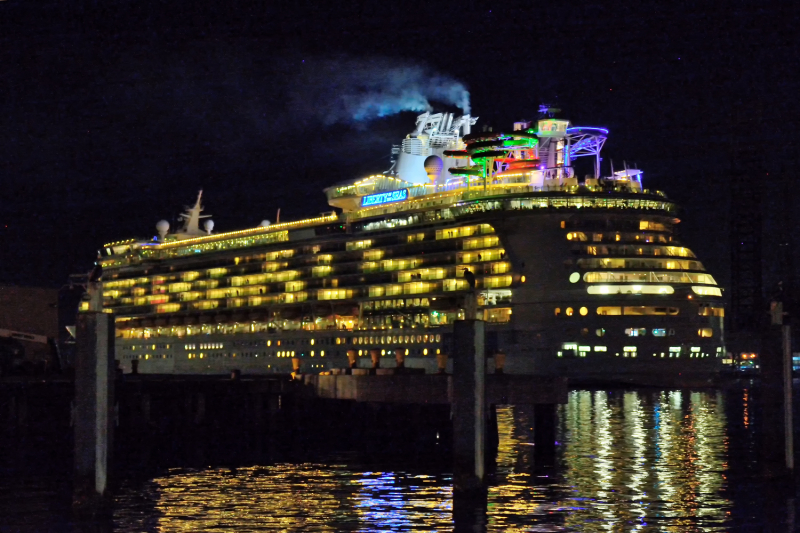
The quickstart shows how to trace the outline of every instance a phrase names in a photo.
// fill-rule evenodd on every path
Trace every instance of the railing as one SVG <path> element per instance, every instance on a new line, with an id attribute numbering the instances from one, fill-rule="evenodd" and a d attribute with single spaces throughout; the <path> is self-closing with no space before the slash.
<path id="1" fill-rule="evenodd" d="M 666 199 L 666 195 L 658 191 L 641 191 L 622 188 L 610 189 L 597 186 L 547 186 L 539 187 L 523 184 L 512 186 L 505 184 L 494 184 L 485 189 L 476 187 L 461 192 L 455 191 L 444 191 L 426 196 L 412 198 L 406 201 L 363 209 L 345 214 L 350 221 L 370 217 L 427 208 L 446 207 L 457 209 L 460 204 L 482 200 L 493 204 L 482 208 L 474 203 L 471 209 L 488 210 L 506 209 L 510 210 L 550 208 L 594 208 L 617 209 L 653 209 L 673 212 L 677 210 L 677 206 Z M 659 199 L 641 198 L 644 196 L 659 196 Z M 536 193 L 546 194 L 530 196 L 521 196 Z M 627 193 L 633 195 L 628 197 L 618 195 Z M 546 193 L 559 193 L 549 197 Z"/>

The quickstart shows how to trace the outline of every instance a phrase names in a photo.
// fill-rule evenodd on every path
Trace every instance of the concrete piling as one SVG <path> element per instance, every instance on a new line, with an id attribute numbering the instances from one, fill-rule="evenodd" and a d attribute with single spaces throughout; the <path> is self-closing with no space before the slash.
<path id="1" fill-rule="evenodd" d="M 781 324 L 782 315 L 778 315 L 778 319 L 764 329 L 762 340 L 762 350 L 760 354 L 761 378 L 760 399 L 763 409 L 763 424 L 760 432 L 759 455 L 762 478 L 773 480 L 788 480 L 794 473 L 792 410 L 791 349 L 789 326 Z"/>
<path id="2" fill-rule="evenodd" d="M 89 312 L 78 315 L 77 325 L 77 348 L 75 370 L 74 468 L 73 507 L 78 514 L 98 515 L 108 510 L 110 500 L 108 488 L 108 481 L 113 439 L 114 415 L 114 323 L 112 315 L 99 312 Z"/>
<path id="3" fill-rule="evenodd" d="M 454 333 L 453 398 L 452 402 L 453 424 L 454 486 L 454 493 L 466 494 L 481 493 L 484 489 L 486 429 L 485 394 L 485 371 L 484 322 L 476 320 L 465 320 L 455 322 Z"/>

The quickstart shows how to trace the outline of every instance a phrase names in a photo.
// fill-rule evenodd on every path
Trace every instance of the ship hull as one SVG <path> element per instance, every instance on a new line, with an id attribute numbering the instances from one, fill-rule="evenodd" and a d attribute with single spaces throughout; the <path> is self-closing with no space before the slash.
<path id="1" fill-rule="evenodd" d="M 568 377 L 588 381 L 646 382 L 649 378 L 684 379 L 694 376 L 702 382 L 720 371 L 725 355 L 721 297 L 696 294 L 689 284 L 672 283 L 664 294 L 649 294 L 628 283 L 608 283 L 605 295 L 590 292 L 600 285 L 586 281 L 588 275 L 606 274 L 591 263 L 599 257 L 617 261 L 613 246 L 631 246 L 627 260 L 651 261 L 635 271 L 635 275 L 674 276 L 671 253 L 687 253 L 672 236 L 673 214 L 656 209 L 613 210 L 564 208 L 525 209 L 525 198 L 503 200 L 502 209 L 481 209 L 448 219 L 429 216 L 431 223 L 381 232 L 390 216 L 376 216 L 337 232 L 329 228 L 299 235 L 292 241 L 202 256 L 205 265 L 239 265 L 245 255 L 257 258 L 280 249 L 294 251 L 286 267 L 298 272 L 306 295 L 323 297 L 323 291 L 349 290 L 345 298 L 334 301 L 306 301 L 294 304 L 276 299 L 272 305 L 245 306 L 233 297 L 224 301 L 234 309 L 192 310 L 182 303 L 179 313 L 153 314 L 152 309 L 118 306 L 117 356 L 125 373 L 132 371 L 134 362 L 142 373 L 225 373 L 235 370 L 256 374 L 299 372 L 318 373 L 351 366 L 346 352 L 352 351 L 358 368 L 372 367 L 375 352 L 381 367 L 395 367 L 397 350 L 402 352 L 405 366 L 436 373 L 445 355 L 452 368 L 452 322 L 464 316 L 464 300 L 470 291 L 463 280 L 465 267 L 479 276 L 480 313 L 487 319 L 487 352 L 489 371 L 496 371 L 496 353 L 504 353 L 504 373 Z M 200 271 L 196 256 L 129 266 L 114 270 L 112 280 L 163 278 L 169 283 L 190 271 Z M 328 250 L 336 282 L 315 280 L 310 264 Z M 370 271 L 371 255 L 403 262 L 409 269 Z M 294 329 L 275 328 L 277 316 L 292 317 Z M 335 319 L 344 312 L 353 319 L 348 327 L 340 327 Z M 370 241 L 370 246 L 363 253 L 350 244 Z M 439 280 L 414 281 L 438 270 Z M 401 292 L 391 298 L 384 292 L 395 285 Z M 264 291 L 270 294 L 284 286 L 266 284 Z M 408 293 L 423 282 L 422 292 Z M 436 313 L 446 322 L 433 324 Z M 317 323 L 326 314 L 327 327 Z M 642 227 L 657 227 L 657 231 L 642 231 Z M 629 267 L 616 272 L 632 275 Z M 500 279 L 499 289 L 489 286 Z M 471 234 L 462 228 L 478 228 Z"/>

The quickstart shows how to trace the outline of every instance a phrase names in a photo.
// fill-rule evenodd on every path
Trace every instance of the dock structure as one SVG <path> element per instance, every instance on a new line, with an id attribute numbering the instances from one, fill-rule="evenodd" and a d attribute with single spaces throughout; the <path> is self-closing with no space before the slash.
<path id="1" fill-rule="evenodd" d="M 10 406 L 6 422 L 22 431 L 43 413 L 28 407 L 47 403 L 31 397 L 62 397 L 67 388 L 72 392 L 73 408 L 60 414 L 67 419 L 51 426 L 63 430 L 72 427 L 76 510 L 93 514 L 104 511 L 110 501 L 115 469 L 133 468 L 140 472 L 152 468 L 257 462 L 279 457 L 290 460 L 293 454 L 325 448 L 333 442 L 346 446 L 356 443 L 368 452 L 387 453 L 407 459 L 453 460 L 455 493 L 478 494 L 485 490 L 484 474 L 486 463 L 497 451 L 496 405 L 535 405 L 536 461 L 555 455 L 555 407 L 567 402 L 567 380 L 499 373 L 487 374 L 482 321 L 474 320 L 459 321 L 453 355 L 453 374 L 424 374 L 409 368 L 340 369 L 325 375 L 310 374 L 251 376 L 235 371 L 226 376 L 122 374 L 115 365 L 111 315 L 100 312 L 82 313 L 78 326 L 78 346 L 74 376 L 3 378 L 0 382 L 0 398 Z"/>
<path id="2" fill-rule="evenodd" d="M 496 405 L 509 404 L 534 405 L 534 436 L 536 448 L 536 460 L 544 466 L 552 466 L 555 458 L 556 405 L 567 403 L 567 379 L 501 374 L 487 375 L 484 341 L 484 322 L 477 320 L 456 321 L 453 369 L 453 375 L 434 375 L 410 374 L 401 367 L 392 372 L 356 375 L 339 373 L 332 375 L 307 375 L 302 380 L 316 398 L 398 405 L 449 405 L 451 409 L 454 480 L 454 493 L 474 496 L 483 490 L 487 456 L 496 452 L 497 432 L 494 410 Z"/>
<path id="3" fill-rule="evenodd" d="M 452 403 L 453 387 L 453 375 L 397 374 L 371 375 L 342 375 L 302 375 L 302 383 L 312 391 L 314 396 L 321 399 L 350 400 L 357 402 L 367 402 L 391 404 L 402 404 L 443 405 Z M 518 405 L 563 404 L 567 403 L 568 380 L 564 378 L 548 378 L 532 376 L 501 374 L 486 374 L 486 405 Z"/>

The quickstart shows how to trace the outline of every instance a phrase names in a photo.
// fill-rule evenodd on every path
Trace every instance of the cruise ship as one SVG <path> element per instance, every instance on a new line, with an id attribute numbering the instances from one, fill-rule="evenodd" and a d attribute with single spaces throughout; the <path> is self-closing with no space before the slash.
<path id="1" fill-rule="evenodd" d="M 386 173 L 353 179 L 324 190 L 332 211 L 309 219 L 261 224 L 237 231 L 217 232 L 203 213 L 202 192 L 182 216 L 182 226 L 173 232 L 166 220 L 156 223 L 157 238 L 109 243 L 101 251 L 103 311 L 115 314 L 116 356 L 125 372 L 160 373 L 322 373 L 342 368 L 400 367 L 433 373 L 452 368 L 453 323 L 472 314 L 485 321 L 488 371 L 592 379 L 634 380 L 641 377 L 712 376 L 731 361 L 725 355 L 722 290 L 693 252 L 678 241 L 675 232 L 680 208 L 662 192 L 643 188 L 643 172 L 635 168 L 607 169 L 600 155 L 609 130 L 574 125 L 544 106 L 535 120 L 517 122 L 504 130 L 476 129 L 476 116 L 426 112 L 417 117 L 416 126 L 393 150 L 392 166 Z M 576 167 L 589 170 L 580 177 Z"/>

